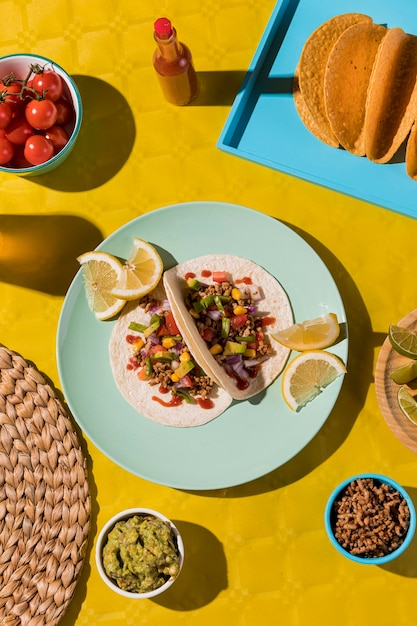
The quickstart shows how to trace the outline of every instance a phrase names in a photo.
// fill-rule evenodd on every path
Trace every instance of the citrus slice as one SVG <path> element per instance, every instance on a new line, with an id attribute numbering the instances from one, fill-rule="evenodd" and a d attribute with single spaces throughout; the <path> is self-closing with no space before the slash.
<path id="1" fill-rule="evenodd" d="M 404 387 L 400 387 L 397 396 L 399 405 L 401 409 L 407 418 L 413 423 L 417 425 L 417 401 L 409 391 Z"/>
<path id="2" fill-rule="evenodd" d="M 417 332 L 403 327 L 390 324 L 388 336 L 390 343 L 397 352 L 402 355 L 413 359 L 417 359 Z"/>
<path id="3" fill-rule="evenodd" d="M 122 267 L 122 270 L 116 285 L 112 288 L 112 293 L 115 297 L 126 300 L 132 300 L 140 298 L 146 295 L 156 287 L 161 278 L 163 270 L 163 263 L 161 257 L 153 246 L 149 243 L 135 236 L 132 252 L 129 257 Z"/>
<path id="4" fill-rule="evenodd" d="M 346 373 L 346 369 L 343 363 L 338 357 L 333 354 L 323 350 L 314 350 L 304 352 L 295 357 L 288 365 L 284 371 L 282 381 L 282 391 L 284 399 L 290 408 L 297 411 L 314 399 L 321 393 L 323 389 L 333 382 L 339 376 Z"/>
<path id="5" fill-rule="evenodd" d="M 287 328 L 278 331 L 272 334 L 273 338 L 286 347 L 296 351 L 302 352 L 307 350 L 327 348 L 335 342 L 340 333 L 340 329 L 337 315 L 333 313 L 328 313 L 318 318 L 307 320 L 301 323 L 297 323 Z"/>
<path id="6" fill-rule="evenodd" d="M 111 291 L 118 282 L 122 268 L 122 264 L 117 258 L 110 254 L 102 251 L 91 251 L 80 255 L 77 259 L 81 265 L 81 267 L 86 295 L 89 308 L 94 312 L 97 319 L 102 320 L 109 319 L 121 311 L 127 301 L 116 298 Z"/>
<path id="7" fill-rule="evenodd" d="M 390 373 L 390 377 L 395 383 L 400 384 L 406 384 L 417 378 L 417 360 L 412 360 L 399 367 L 395 369 Z"/>

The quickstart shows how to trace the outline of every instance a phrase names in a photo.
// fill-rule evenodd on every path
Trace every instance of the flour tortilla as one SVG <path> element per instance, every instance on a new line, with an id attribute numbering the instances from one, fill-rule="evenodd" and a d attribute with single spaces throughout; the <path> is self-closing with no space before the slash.
<path id="1" fill-rule="evenodd" d="M 248 276 L 254 284 L 262 290 L 264 297 L 259 303 L 260 311 L 264 315 L 275 319 L 274 325 L 268 326 L 267 332 L 268 336 L 275 331 L 292 325 L 294 320 L 290 302 L 286 293 L 278 281 L 264 269 L 250 260 L 228 254 L 216 254 L 204 256 L 184 262 L 166 271 L 163 278 L 164 283 L 178 327 L 192 350 L 197 354 L 203 369 L 236 400 L 245 400 L 264 390 L 280 375 L 291 351 L 272 339 L 270 340 L 273 350 L 271 357 L 263 363 L 257 375 L 246 390 L 239 390 L 235 384 L 210 352 L 204 340 L 199 334 L 194 318 L 190 315 L 184 302 L 184 278 L 187 273 L 192 272 L 197 279 L 206 284 L 211 282 L 209 278 L 203 277 L 203 271 L 226 271 L 230 277 L 230 283 Z"/>
<path id="2" fill-rule="evenodd" d="M 139 380 L 135 372 L 126 368 L 128 361 L 132 354 L 128 344 L 125 339 L 127 334 L 141 334 L 127 328 L 132 321 L 142 324 L 149 324 L 150 314 L 145 312 L 137 301 L 127 303 L 113 329 L 109 345 L 111 369 L 117 386 L 124 397 L 133 408 L 144 417 L 165 426 L 178 427 L 194 427 L 203 425 L 216 418 L 228 408 L 232 401 L 231 396 L 223 389 L 214 384 L 210 397 L 214 404 L 213 408 L 203 409 L 194 401 L 189 404 L 185 402 L 176 407 L 164 407 L 157 401 L 153 400 L 152 396 L 160 397 L 165 402 L 169 399 L 170 395 L 159 393 L 157 385 L 151 386 L 148 382 Z M 166 294 L 161 281 L 150 297 L 162 302 L 166 299 Z M 193 353 L 193 358 L 198 362 Z"/>

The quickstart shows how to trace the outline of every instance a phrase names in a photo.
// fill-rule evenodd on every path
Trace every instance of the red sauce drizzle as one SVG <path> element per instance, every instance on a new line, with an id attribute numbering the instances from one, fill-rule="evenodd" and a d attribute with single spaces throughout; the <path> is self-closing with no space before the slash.
<path id="1" fill-rule="evenodd" d="M 240 279 L 236 279 L 235 283 L 238 284 L 243 283 L 247 285 L 253 284 L 252 283 L 252 279 L 249 277 L 244 277 Z"/>
<path id="2" fill-rule="evenodd" d="M 207 278 L 211 276 L 212 274 L 213 273 L 209 270 L 204 270 L 201 272 L 201 276 L 205 278 Z"/>
<path id="3" fill-rule="evenodd" d="M 276 319 L 273 317 L 263 317 L 261 320 L 261 324 L 263 327 L 272 325 L 275 323 Z"/>
<path id="4" fill-rule="evenodd" d="M 165 386 L 161 384 L 158 389 L 158 390 L 161 394 L 165 394 L 168 393 L 169 389 Z"/>
<path id="5" fill-rule="evenodd" d="M 162 406 L 169 408 L 174 407 L 181 405 L 182 401 L 181 397 L 177 395 L 172 395 L 172 397 L 169 402 L 166 402 L 160 398 L 156 396 L 152 396 L 152 400 L 159 402 Z"/>
<path id="6" fill-rule="evenodd" d="M 126 342 L 130 344 L 136 343 L 140 339 L 138 335 L 130 335 L 130 334 L 126 336 Z"/>
<path id="7" fill-rule="evenodd" d="M 242 391 L 248 388 L 249 386 L 249 381 L 245 379 L 243 379 L 237 376 L 235 372 L 227 370 L 226 371 L 226 372 L 229 376 L 235 380 L 237 388 Z"/>
<path id="8" fill-rule="evenodd" d="M 185 277 L 185 281 L 186 280 L 190 278 L 195 278 L 195 274 L 191 272 L 187 272 L 189 273 L 186 273 L 184 279 Z"/>
<path id="9" fill-rule="evenodd" d="M 201 409 L 210 409 L 214 407 L 214 405 L 213 401 L 209 398 L 205 398 L 197 397 L 197 401 Z"/>

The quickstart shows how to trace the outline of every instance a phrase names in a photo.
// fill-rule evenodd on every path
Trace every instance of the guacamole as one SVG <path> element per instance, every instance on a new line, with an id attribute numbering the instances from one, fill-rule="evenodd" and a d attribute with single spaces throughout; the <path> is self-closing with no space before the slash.
<path id="1" fill-rule="evenodd" d="M 107 542 L 103 549 L 103 566 L 108 576 L 123 590 L 140 593 L 150 592 L 161 586 L 172 577 L 176 577 L 179 573 L 180 559 L 174 533 L 169 523 L 158 518 L 146 515 L 136 515 L 126 520 L 118 522 L 108 536 Z"/>

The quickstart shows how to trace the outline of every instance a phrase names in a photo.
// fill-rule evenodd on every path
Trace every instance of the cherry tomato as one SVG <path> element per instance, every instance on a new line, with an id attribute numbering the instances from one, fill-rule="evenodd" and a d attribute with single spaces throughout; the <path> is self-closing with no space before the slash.
<path id="1" fill-rule="evenodd" d="M 55 152 L 59 152 L 68 142 L 69 138 L 68 134 L 60 125 L 55 125 L 43 132 L 44 137 L 49 140 L 52 144 L 54 148 Z"/>
<path id="2" fill-rule="evenodd" d="M 61 98 L 54 102 L 57 109 L 57 116 L 56 123 L 64 126 L 72 119 L 73 115 L 73 110 L 72 106 L 69 101 L 64 99 L 65 98 Z"/>
<path id="3" fill-rule="evenodd" d="M 12 168 L 20 169 L 25 168 L 32 167 L 32 164 L 25 158 L 24 153 L 24 146 L 20 145 L 14 145 L 14 154 L 10 164 Z"/>
<path id="4" fill-rule="evenodd" d="M 7 127 L 10 122 L 12 118 L 12 108 L 9 103 L 5 102 L 0 102 L 0 129 L 3 129 Z"/>
<path id="5" fill-rule="evenodd" d="M 0 165 L 4 165 L 8 163 L 12 159 L 14 152 L 13 145 L 8 139 L 4 137 L 0 137 Z"/>
<path id="6" fill-rule="evenodd" d="M 38 93 L 43 94 L 45 91 L 45 97 L 53 101 L 55 101 L 61 98 L 63 90 L 63 84 L 61 76 L 54 71 L 50 70 L 46 70 L 41 73 L 34 76 L 32 80 L 32 86 Z"/>
<path id="7" fill-rule="evenodd" d="M 22 88 L 21 82 L 14 81 L 10 83 L 10 84 L 6 86 L 0 80 L 0 91 L 5 97 L 5 101 L 14 108 L 19 107 L 21 103 L 20 95 Z"/>
<path id="8" fill-rule="evenodd" d="M 54 125 L 57 117 L 57 108 L 52 100 L 45 99 L 43 100 L 33 100 L 28 103 L 25 109 L 25 115 L 27 120 L 32 127 L 38 130 L 44 130 Z"/>
<path id="9" fill-rule="evenodd" d="M 15 117 L 5 129 L 5 135 L 8 140 L 14 144 L 23 145 L 30 136 L 34 134 L 34 130 L 27 120 L 23 117 Z"/>
<path id="10" fill-rule="evenodd" d="M 54 150 L 52 143 L 45 138 L 44 136 L 39 134 L 40 135 L 34 135 L 25 141 L 24 156 L 27 160 L 27 161 L 33 165 L 39 165 L 49 160 L 53 156 Z"/>

